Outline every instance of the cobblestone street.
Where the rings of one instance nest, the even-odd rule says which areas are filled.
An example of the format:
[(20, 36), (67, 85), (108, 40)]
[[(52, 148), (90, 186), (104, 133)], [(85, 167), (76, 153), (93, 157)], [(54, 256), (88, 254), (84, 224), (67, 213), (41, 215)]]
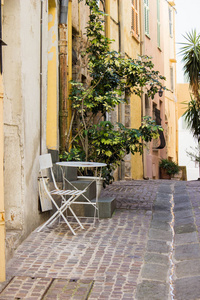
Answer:
[[(94, 228), (92, 224), (84, 224), (85, 230), (78, 229), (74, 237), (64, 223), (58, 224), (39, 233), (35, 231), (18, 247), (13, 258), (7, 266), (7, 282), (0, 285), (2, 291), (0, 295), (0, 300), (21, 299), (37, 300), (42, 299), (106, 299), (116, 300), (121, 299), (127, 300), (136, 299), (151, 299), (166, 300), (170, 299), (185, 300), (200, 299), (200, 250), (199, 246), (200, 230), (200, 181), (187, 182), (156, 180), (146, 181), (126, 181), (116, 182), (105, 189), (101, 194), (117, 197), (117, 208), (111, 219), (101, 219)], [(174, 245), (170, 225), (171, 217), (171, 198), (174, 198)], [(173, 279), (170, 283), (171, 266), (170, 261), (170, 250), (171, 244), (174, 268)]]

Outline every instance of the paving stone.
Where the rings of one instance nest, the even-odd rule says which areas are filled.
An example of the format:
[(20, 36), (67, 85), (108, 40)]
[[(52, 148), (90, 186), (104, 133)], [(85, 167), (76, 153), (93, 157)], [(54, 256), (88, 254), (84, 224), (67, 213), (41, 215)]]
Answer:
[(174, 230), (176, 234), (186, 233), (195, 232), (197, 229), (195, 224), (186, 224), (184, 225), (174, 226)]
[(174, 256), (177, 261), (180, 261), (194, 259), (200, 258), (200, 249), (199, 244), (187, 244), (185, 245), (181, 245), (175, 246), (175, 254)]
[(152, 280), (156, 281), (160, 281), (165, 282), (167, 279), (168, 266), (156, 264), (149, 263), (145, 263), (142, 268), (142, 272), (141, 273), (142, 279)]
[(172, 196), (171, 192), (170, 194), (157, 193), (156, 202), (165, 202), (169, 203), (172, 197)]
[(149, 240), (148, 239), (147, 247), (147, 251), (149, 252), (164, 253), (168, 253), (169, 251), (169, 247), (165, 241)]
[(149, 233), (149, 238), (152, 240), (158, 240), (171, 241), (172, 239), (172, 232), (170, 231), (166, 231), (154, 228), (150, 228)]
[(186, 210), (191, 210), (192, 208), (191, 204), (187, 202), (185, 203), (177, 203), (174, 207), (174, 212)]
[(192, 209), (188, 209), (188, 210), (175, 211), (174, 213), (175, 217), (175, 219), (187, 217), (191, 216), (194, 217), (193, 212), (193, 210)]
[(173, 194), (173, 198), (175, 203), (185, 202), (189, 202), (190, 200), (189, 201), (189, 196), (187, 190), (188, 189), (183, 189), (182, 191), (176, 192), (174, 190)]
[(170, 222), (172, 218), (171, 213), (170, 215), (169, 211), (157, 211), (155, 212), (154, 212), (153, 216), (153, 220), (155, 220), (163, 222)]
[(172, 186), (170, 185), (172, 185), (170, 181), (169, 184), (161, 184), (158, 188), (158, 196), (159, 194), (159, 193), (164, 194), (171, 194), (172, 192)]
[(175, 217), (175, 224), (173, 225), (178, 226), (192, 224), (194, 224), (194, 220), (193, 216), (189, 216), (187, 217), (183, 217), (179, 218)]
[(167, 255), (166, 255), (155, 253), (146, 252), (144, 259), (145, 262), (148, 263), (153, 263), (163, 265), (169, 265), (169, 259)]
[(158, 202), (154, 203), (153, 208), (154, 211), (170, 211), (171, 209), (171, 204), (167, 202), (163, 202), (165, 201), (161, 202)]
[(153, 228), (167, 231), (171, 231), (171, 230), (170, 226), (168, 222), (165, 222), (159, 221), (155, 219), (153, 219), (151, 223), (150, 228)]
[(171, 205), (170, 202), (172, 198), (172, 194), (166, 195), (168, 194), (159, 194), (161, 195), (157, 194), (156, 201), (158, 203), (165, 203)]
[(186, 193), (187, 190), (185, 182), (181, 181), (182, 182), (176, 182), (176, 185), (174, 187), (174, 193), (183, 193), (184, 190)]
[(143, 282), (138, 285), (136, 295), (136, 300), (162, 300), (168, 300), (168, 292), (169, 288), (167, 284), (162, 284), (164, 283), (154, 281), (150, 281), (144, 280)]
[(178, 279), (176, 280), (174, 285), (175, 287), (174, 293), (175, 295), (175, 299), (178, 300), (196, 300), (200, 299), (200, 276), (196, 276), (198, 277), (192, 277), (188, 278)]
[(198, 236), (196, 231), (193, 232), (178, 234), (175, 235), (175, 245), (187, 244), (196, 243), (198, 242)]
[(193, 276), (200, 276), (200, 259), (198, 260), (196, 260), (184, 261), (176, 264), (176, 277), (179, 278)]

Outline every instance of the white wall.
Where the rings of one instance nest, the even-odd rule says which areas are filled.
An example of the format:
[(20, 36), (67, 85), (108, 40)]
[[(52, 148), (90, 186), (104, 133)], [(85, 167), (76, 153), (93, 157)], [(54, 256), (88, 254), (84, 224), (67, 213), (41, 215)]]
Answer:
[[(40, 214), (38, 207), (38, 185), (37, 181), (39, 168), (38, 161), (38, 156), (40, 152), (40, 8), (41, 2), (37, 0), (28, 1), (26, 0), (8, 0), (4, 2), (3, 23), (3, 38), (8, 45), (4, 48), (3, 58), (5, 99), (4, 100), (4, 115), (5, 159), (4, 163), (5, 173), (5, 204), (6, 228), (22, 230), (22, 234), (25, 236), (31, 232), (45, 218), (45, 214)], [(43, 106), (44, 112), (46, 107), (47, 73), (48, 23), (48, 11), (47, 0), (44, 1), (43, 50)], [(46, 122), (44, 117), (42, 126), (45, 133)], [(46, 145), (44, 137), (42, 145)]]

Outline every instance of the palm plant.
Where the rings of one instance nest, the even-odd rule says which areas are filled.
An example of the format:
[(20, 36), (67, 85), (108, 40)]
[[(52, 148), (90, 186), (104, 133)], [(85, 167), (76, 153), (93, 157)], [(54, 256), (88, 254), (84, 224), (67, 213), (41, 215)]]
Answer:
[(200, 177), (200, 149), (199, 145), (200, 141), (200, 120), (199, 118), (200, 114), (200, 110), (199, 106), (197, 106), (195, 99), (192, 98), (192, 95), (191, 98), (190, 102), (188, 102), (188, 106), (187, 109), (183, 115), (184, 116), (188, 126), (191, 130), (193, 134), (194, 137), (197, 138), (198, 142), (198, 147), (195, 148), (197, 149), (192, 149), (192, 153), (191, 151), (186, 151), (187, 155), (194, 161), (195, 161), (199, 163), (199, 179)]
[(195, 138), (196, 137), (200, 142), (200, 119), (199, 121), (200, 110), (196, 103), (195, 99), (192, 98), (192, 96), (191, 95), (191, 100), (188, 102), (188, 106), (187, 109), (183, 115), (184, 116), (189, 128), (190, 128)]
[(184, 43), (179, 43), (183, 45), (179, 53), (183, 56), (182, 60), (184, 64), (184, 72), (187, 77), (188, 77), (191, 88), (198, 107), (200, 107), (199, 85), (200, 64), (200, 35), (196, 33), (196, 29), (195, 29), (185, 35), (184, 37), (187, 41)]

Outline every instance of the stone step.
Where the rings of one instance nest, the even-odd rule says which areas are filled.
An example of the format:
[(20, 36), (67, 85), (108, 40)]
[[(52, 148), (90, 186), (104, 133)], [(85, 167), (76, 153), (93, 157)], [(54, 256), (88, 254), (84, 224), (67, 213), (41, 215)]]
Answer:
[[(99, 218), (111, 218), (116, 208), (116, 198), (114, 197), (100, 197), (98, 201), (99, 211)], [(91, 205), (85, 205), (85, 215), (86, 217), (90, 217), (94, 216), (94, 207)], [(90, 201), (94, 203), (95, 203), (96, 200), (94, 199)]]

